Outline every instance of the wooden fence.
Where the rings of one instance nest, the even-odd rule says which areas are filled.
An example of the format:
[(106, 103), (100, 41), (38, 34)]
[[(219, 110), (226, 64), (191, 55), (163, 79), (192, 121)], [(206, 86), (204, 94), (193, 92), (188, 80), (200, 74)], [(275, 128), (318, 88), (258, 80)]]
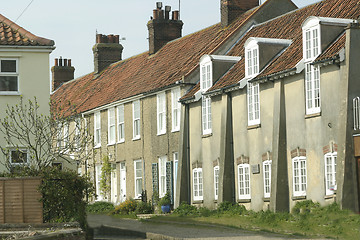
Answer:
[(39, 201), (42, 195), (38, 190), (38, 188), (41, 183), (41, 178), (0, 178), (0, 223), (43, 223), (43, 207), (42, 202)]

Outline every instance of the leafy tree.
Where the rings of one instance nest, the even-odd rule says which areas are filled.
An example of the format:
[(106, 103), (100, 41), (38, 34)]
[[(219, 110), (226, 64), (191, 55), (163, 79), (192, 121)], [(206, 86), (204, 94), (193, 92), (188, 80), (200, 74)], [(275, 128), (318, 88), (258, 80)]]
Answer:
[(100, 183), (100, 188), (101, 194), (107, 198), (109, 198), (111, 190), (111, 171), (112, 173), (111, 163), (109, 162), (109, 158), (108, 156), (104, 156), (102, 160), (101, 176)]
[(39, 105), (36, 98), (25, 102), (21, 96), (20, 103), (13, 106), (7, 105), (4, 117), (0, 119), (0, 134), (1, 132), (7, 146), (0, 146), (0, 149), (6, 159), (3, 163), (8, 170), (13, 170), (14, 166), (11, 159), (16, 159), (18, 164), (34, 167), (37, 169), (42, 169), (53, 164), (52, 163), (56, 160), (71, 162), (71, 159), (76, 159), (77, 163), (82, 164), (90, 157), (91, 151), (86, 151), (86, 147), (92, 142), (91, 136), (88, 132), (85, 119), (81, 118), (74, 112), (68, 117), (61, 115), (61, 111), (53, 111), (47, 115), (41, 113)]

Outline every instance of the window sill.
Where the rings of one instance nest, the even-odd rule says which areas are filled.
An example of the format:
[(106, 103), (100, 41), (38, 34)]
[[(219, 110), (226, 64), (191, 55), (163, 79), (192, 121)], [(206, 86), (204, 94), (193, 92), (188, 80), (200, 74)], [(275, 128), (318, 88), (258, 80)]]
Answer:
[(240, 203), (250, 203), (251, 201), (251, 199), (238, 199), (237, 202)]
[(195, 200), (194, 199), (193, 204), (202, 204), (203, 202), (203, 200)]
[(305, 115), (305, 119), (313, 118), (321, 116), (321, 112), (317, 112), (319, 113), (307, 114)]
[(306, 199), (306, 195), (304, 196), (294, 196), (293, 195), (292, 200), (302, 200)]
[(136, 137), (131, 140), (135, 141), (140, 140), (142, 138), (138, 137)]
[(20, 92), (16, 91), (17, 92), (13, 91), (15, 92), (0, 91), (0, 95), (16, 96), (20, 96), (22, 94)]
[(326, 195), (325, 194), (324, 199), (329, 199), (336, 198), (336, 193), (330, 195)]
[(101, 148), (101, 145), (98, 145), (94, 146), (94, 150), (95, 149)]
[(270, 197), (266, 197), (266, 199), (264, 196), (263, 201), (266, 202), (270, 202)]
[(116, 143), (119, 144), (126, 142), (125, 141), (125, 140), (121, 140)]
[(218, 199), (216, 199), (212, 202), (217, 203), (218, 201)]
[(108, 143), (107, 146), (111, 146), (115, 145), (115, 141), (114, 143)]
[(172, 129), (171, 133), (172, 131), (172, 133), (177, 132), (181, 131), (179, 130), (181, 129)]
[(256, 125), (251, 125), (247, 127), (248, 130), (260, 128), (261, 126), (261, 124), (254, 124)]
[(204, 134), (203, 133), (202, 138), (207, 138), (212, 136), (212, 133), (208, 133), (210, 134)]
[(165, 135), (167, 133), (165, 132), (160, 132), (162, 133), (157, 133), (157, 136)]

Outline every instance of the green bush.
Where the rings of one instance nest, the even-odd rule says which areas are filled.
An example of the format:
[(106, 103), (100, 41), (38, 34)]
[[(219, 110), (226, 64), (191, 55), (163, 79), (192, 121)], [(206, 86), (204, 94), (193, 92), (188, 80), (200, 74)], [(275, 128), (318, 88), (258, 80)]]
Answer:
[(237, 203), (226, 201), (220, 203), (217, 209), (218, 213), (223, 214), (221, 213), (225, 213), (235, 215), (241, 215), (247, 212), (245, 206), (237, 204)]
[(149, 214), (153, 213), (154, 210), (152, 205), (151, 202), (138, 202), (135, 211), (136, 214)]
[(171, 203), (171, 199), (170, 194), (171, 193), (167, 192), (164, 197), (163, 197), (158, 201), (158, 205), (161, 206), (170, 205)]
[(293, 209), (292, 213), (295, 214), (306, 214), (312, 212), (312, 211), (320, 208), (320, 204), (318, 203), (314, 203), (314, 202), (310, 200), (305, 200), (307, 201), (303, 201), (297, 202)]
[(87, 205), (86, 209), (88, 213), (108, 213), (114, 210), (115, 209), (113, 203), (107, 202), (95, 202), (95, 203)]
[(199, 216), (204, 217), (208, 217), (212, 215), (213, 213), (214, 212), (205, 207), (200, 207), (197, 211)]
[(196, 207), (185, 202), (182, 202), (179, 207), (174, 210), (174, 214), (176, 214), (180, 216), (196, 215), (197, 213), (197, 209)]
[(1, 176), (12, 177), (23, 177), (27, 176), (34, 177), (42, 177), (42, 183), (39, 188), (39, 189), (42, 194), (42, 198), (39, 200), (43, 202), (43, 216), (44, 222), (65, 222), (78, 221), (82, 229), (87, 230), (86, 213), (87, 200), (92, 194), (94, 189), (92, 183), (87, 177), (78, 175), (75, 171), (67, 170), (61, 170), (56, 167), (49, 167), (39, 170), (28, 167), (22, 167), (11, 173), (2, 173)]
[(135, 212), (135, 211), (137, 207), (137, 202), (133, 199), (131, 198), (126, 200), (119, 205), (115, 207), (115, 209), (110, 213), (113, 214), (119, 214), (126, 215)]

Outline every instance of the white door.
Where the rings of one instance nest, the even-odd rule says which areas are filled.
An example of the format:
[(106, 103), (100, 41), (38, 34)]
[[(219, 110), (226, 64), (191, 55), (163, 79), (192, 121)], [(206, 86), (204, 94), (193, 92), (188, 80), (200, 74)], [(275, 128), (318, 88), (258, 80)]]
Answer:
[(120, 202), (124, 202), (126, 199), (126, 172), (125, 163), (120, 163)]
[(113, 168), (112, 172), (111, 173), (111, 202), (115, 204), (117, 204), (118, 199), (117, 198), (117, 179), (116, 168), (116, 164), (113, 164), (112, 168)]
[(96, 193), (97, 197), (96, 201), (101, 201), (103, 200), (103, 196), (102, 196), (100, 188), (101, 174), (102, 165), (96, 165), (96, 170), (95, 168), (96, 173), (95, 175), (96, 185)]

